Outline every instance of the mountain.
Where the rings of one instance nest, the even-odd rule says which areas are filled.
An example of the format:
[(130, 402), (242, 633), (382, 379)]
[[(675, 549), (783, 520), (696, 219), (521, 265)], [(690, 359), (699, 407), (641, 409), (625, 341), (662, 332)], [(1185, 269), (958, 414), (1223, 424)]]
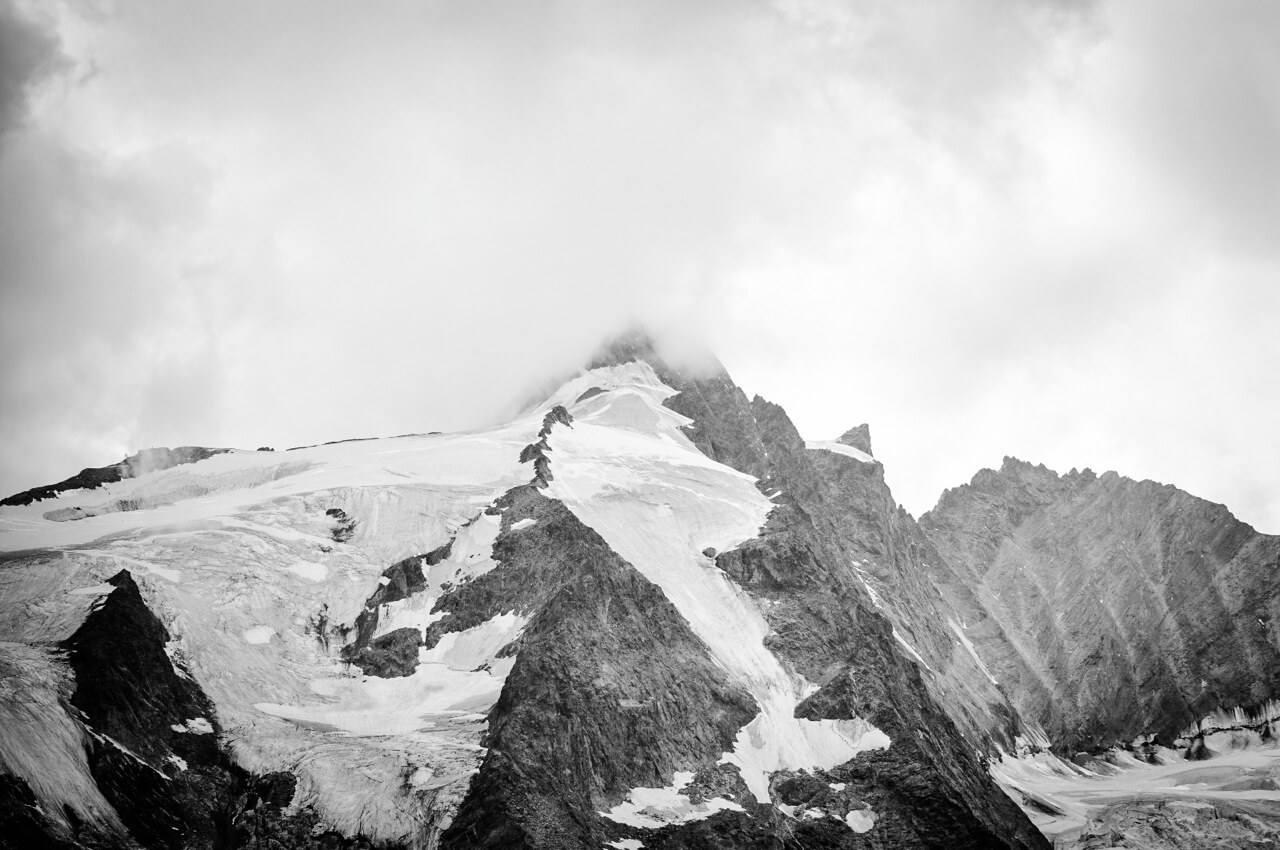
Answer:
[(971, 621), (987, 600), (962, 588), (966, 576), (892, 499), (864, 426), (831, 443), (805, 443), (781, 407), (743, 394), (721, 367), (699, 372), (667, 364), (645, 337), (617, 340), (584, 370), (513, 421), (480, 431), (340, 443), (283, 451), (195, 450), (183, 461), (82, 476), (5, 501), (0, 518), (0, 847), (828, 848), (1048, 848), (1047, 841), (991, 776), (992, 761), (1035, 737), (982, 650), (999, 623)]
[(1061, 474), (1007, 457), (999, 470), (981, 470), (968, 485), (949, 490), (919, 524), (948, 567), (929, 571), (938, 586), (961, 602), (975, 648), (1026, 719), (1043, 727), (1055, 750), (1065, 754), (1099, 750), (1148, 735), (1171, 747), (1182, 731), (1217, 709), (1239, 705), (1256, 712), (1280, 690), (1280, 537), (1260, 534), (1225, 509), (1170, 486), (1088, 471)]
[(641, 334), (622, 337), (510, 422), (478, 431), (337, 442), (282, 451), (156, 448), (0, 502), (0, 848), (623, 848), (1049, 848), (1172, 848), (1274, 846), (1280, 832), (1280, 638), (1280, 541), (1173, 487), (1074, 470), (1063, 475), (1013, 459), (948, 492), (918, 522), (895, 502), (865, 423), (830, 441), (804, 440), (781, 406), (745, 394), (719, 365), (673, 365)]

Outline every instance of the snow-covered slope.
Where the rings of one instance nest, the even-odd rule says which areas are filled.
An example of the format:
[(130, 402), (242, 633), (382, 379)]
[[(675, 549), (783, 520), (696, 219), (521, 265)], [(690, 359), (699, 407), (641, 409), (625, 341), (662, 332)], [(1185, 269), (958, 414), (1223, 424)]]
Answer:
[[(212, 846), (215, 822), (238, 838), (298, 846), (325, 832), (402, 846), (637, 846), (661, 832), (666, 847), (766, 842), (787, 834), (797, 846), (933, 846), (945, 834), (958, 846), (1043, 847), (921, 683), (916, 654), (872, 606), (866, 583), (826, 544), (811, 542), (815, 584), (763, 591), (742, 575), (736, 555), (769, 562), (780, 539), (818, 541), (819, 528), (795, 524), (828, 509), (816, 495), (778, 493), (793, 464), (813, 472), (802, 440), (774, 449), (768, 470), (740, 462), (774, 433), (723, 373), (702, 380), (675, 373), (644, 345), (616, 350), (512, 422), (484, 431), (349, 442), (282, 452), (225, 452), (194, 462), (0, 509), (0, 666), (0, 723), (24, 733), (0, 739), (0, 802), (23, 827), (66, 842), (154, 843), (156, 807), (171, 809), (180, 846)], [(185, 713), (158, 714), (150, 692), (180, 694)], [(929, 775), (931, 804), (895, 776)], [(696, 405), (730, 389), (718, 411), (699, 413)]]
[[(485, 433), (352, 442), (282, 453), (237, 452), (25, 506), (2, 509), (0, 547), (13, 553), (0, 576), (0, 629), (5, 640), (38, 647), (63, 640), (75, 630), (105, 579), (122, 569), (130, 570), (173, 637), (170, 647), (216, 704), (226, 744), (239, 764), (256, 775), (282, 771), (298, 776), (298, 803), (315, 807), (325, 821), (342, 833), (397, 840), (430, 828), (458, 802), (479, 763), (485, 712), (502, 689), (500, 673), (470, 674), (437, 662), (409, 681), (356, 676), (335, 654), (341, 643), (330, 629), (354, 621), (389, 562), (436, 548), (501, 494), (528, 477), (516, 459), (539, 425), (532, 419)], [(335, 541), (333, 508), (357, 518), (354, 533), (344, 544)], [(75, 509), (83, 519), (52, 521), (46, 515), (63, 516)]]

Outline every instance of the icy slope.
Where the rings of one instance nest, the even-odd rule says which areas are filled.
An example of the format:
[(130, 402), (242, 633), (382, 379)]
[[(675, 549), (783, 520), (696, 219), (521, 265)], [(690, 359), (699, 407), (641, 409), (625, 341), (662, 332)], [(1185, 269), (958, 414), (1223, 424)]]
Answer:
[[(284, 453), (234, 452), (182, 466), (0, 511), (0, 549), (13, 552), (0, 576), (0, 639), (38, 647), (64, 639), (77, 627), (95, 598), (93, 590), (123, 567), (136, 574), (149, 603), (173, 633), (172, 656), (182, 659), (215, 702), (229, 748), (241, 765), (257, 775), (283, 771), (298, 776), (297, 803), (314, 806), (330, 824), (346, 834), (398, 840), (431, 832), (456, 804), (480, 761), (484, 712), (501, 691), (501, 670), (477, 675), (444, 658), (427, 666), (433, 673), (403, 684), (358, 677), (336, 657), (342, 640), (329, 629), (355, 620), (388, 562), (439, 546), (496, 497), (528, 477), (516, 458), (538, 426), (532, 419), (488, 432), (345, 443)], [(335, 540), (334, 508), (356, 519), (354, 534), (343, 544)], [(75, 782), (93, 784), (82, 769)], [(6, 765), (21, 754), (7, 753)]]

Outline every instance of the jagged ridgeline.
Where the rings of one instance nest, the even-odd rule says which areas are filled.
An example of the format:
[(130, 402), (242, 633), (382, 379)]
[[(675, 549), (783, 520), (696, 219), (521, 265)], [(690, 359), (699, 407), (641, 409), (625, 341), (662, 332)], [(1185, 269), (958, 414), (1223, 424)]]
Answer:
[(1280, 693), (1280, 538), (1256, 532), (1225, 509), (1170, 486), (1084, 470), (1062, 474), (1007, 457), (1001, 469), (978, 472), (970, 484), (948, 491), (920, 523), (949, 568), (930, 570), (930, 577), (963, 603), (970, 637), (993, 674), (1004, 685), (1024, 718), (1043, 727), (1054, 749), (1064, 755), (1094, 753), (1145, 735), (1171, 748), (1187, 727), (1220, 710), (1242, 705), (1245, 712), (1268, 714), (1268, 701)]
[[(1182, 687), (1188, 713), (1163, 713), (1174, 736), (1214, 707), (1269, 697), (1270, 678), (1201, 670), (1215, 697), (1189, 699), (1180, 666), (1202, 651), (1215, 618), (1245, 611), (1211, 571), (1196, 574), (1221, 591), (1225, 615), (1204, 609), (1164, 659), (1176, 672), (1167, 679), (1140, 676), (1110, 704), (1074, 698), (1044, 673), (1055, 640), (1030, 641), (1026, 620), (992, 604), (1004, 561), (982, 566), (1002, 545), (948, 535), (942, 507), (923, 526), (895, 504), (865, 425), (832, 442), (805, 442), (781, 407), (746, 395), (721, 368), (688, 372), (663, 360), (645, 337), (627, 336), (518, 418), (490, 430), (335, 443), (286, 451), (182, 450), (25, 493), (0, 507), (0, 847), (809, 848), (1049, 848), (1048, 842), (990, 774), (993, 762), (1041, 744), (1067, 750), (1157, 731), (1162, 724), (1123, 720), (1143, 688)], [(1064, 682), (1087, 665), (1096, 617), (1060, 638), (1075, 667), (1058, 671)], [(1225, 530), (1203, 563), (1230, 562), (1264, 545)], [(1245, 632), (1235, 645), (1268, 670), (1261, 643)], [(1035, 512), (1001, 508), (1012, 530)], [(1189, 605), (1206, 597), (1190, 583), (1177, 599)], [(1268, 623), (1275, 593), (1256, 587)], [(1271, 734), (1275, 711), (1267, 708), (1259, 735)]]

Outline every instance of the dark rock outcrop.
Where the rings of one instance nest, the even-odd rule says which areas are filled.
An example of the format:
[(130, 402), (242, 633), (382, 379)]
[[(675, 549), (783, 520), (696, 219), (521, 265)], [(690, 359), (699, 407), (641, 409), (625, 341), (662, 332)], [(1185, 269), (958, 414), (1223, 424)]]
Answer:
[(1257, 707), (1280, 690), (1280, 537), (1259, 534), (1224, 508), (1169, 486), (1085, 470), (1064, 475), (1008, 457), (999, 471), (983, 470), (967, 485), (947, 491), (920, 523), (953, 572), (935, 579), (944, 587), (969, 587), (979, 603), (970, 616), (1000, 626), (972, 639), (1023, 715), (1042, 724), (1057, 751), (1095, 750), (1151, 732), (1170, 745), (1180, 730), (1220, 706)]
[(81, 712), (94, 737), (88, 760), (93, 778), (107, 800), (114, 806), (131, 835), (144, 846), (174, 848), (212, 846), (219, 831), (220, 804), (235, 794), (237, 779), (219, 750), (217, 720), (210, 700), (189, 676), (178, 674), (164, 649), (170, 635), (145, 604), (128, 570), (122, 570), (108, 581), (116, 587), (63, 645), (77, 682), (70, 702)]
[(572, 415), (562, 405), (557, 405), (546, 413), (536, 441), (524, 447), (518, 459), (521, 464), (533, 462), (535, 471), (533, 482), (536, 486), (543, 487), (547, 486), (553, 478), (550, 468), (550, 459), (546, 453), (551, 451), (548, 442), (553, 426), (560, 424), (572, 427)]
[(174, 449), (163, 447), (145, 449), (115, 464), (99, 468), (86, 468), (76, 475), (55, 484), (34, 488), (11, 496), (0, 501), (0, 506), (18, 506), (56, 497), (60, 492), (77, 489), (95, 489), (107, 484), (184, 464), (197, 462), (231, 450), (224, 448), (209, 448), (193, 446), (185, 446)]

